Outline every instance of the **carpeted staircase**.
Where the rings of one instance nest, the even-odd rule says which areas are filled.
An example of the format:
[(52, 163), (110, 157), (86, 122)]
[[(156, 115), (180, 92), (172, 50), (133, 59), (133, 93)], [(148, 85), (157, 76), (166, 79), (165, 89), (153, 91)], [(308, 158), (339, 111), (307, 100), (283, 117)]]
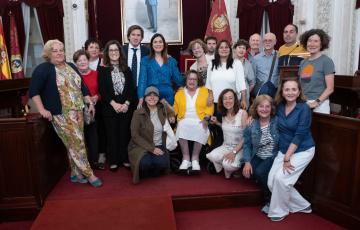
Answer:
[[(257, 186), (250, 181), (242, 178), (233, 178), (229, 180), (224, 179), (223, 175), (212, 175), (204, 171), (199, 175), (193, 176), (184, 176), (172, 174), (156, 178), (144, 179), (137, 185), (131, 184), (131, 172), (123, 168), (115, 173), (107, 171), (98, 171), (97, 175), (103, 179), (104, 186), (97, 188), (93, 188), (89, 185), (70, 183), (69, 174), (65, 175), (50, 194), (42, 210), (30, 228), (35, 230), (44, 229), (64, 229), (68, 230), (75, 229), (125, 229), (167, 230), (178, 229), (182, 230), (201, 229), (237, 229), (241, 228), (254, 229), (300, 229), (316, 227), (316, 229), (341, 229), (340, 227), (313, 214), (293, 214), (280, 223), (273, 223), (265, 215), (260, 212), (261, 195)], [(6, 225), (0, 224), (0, 229)]]

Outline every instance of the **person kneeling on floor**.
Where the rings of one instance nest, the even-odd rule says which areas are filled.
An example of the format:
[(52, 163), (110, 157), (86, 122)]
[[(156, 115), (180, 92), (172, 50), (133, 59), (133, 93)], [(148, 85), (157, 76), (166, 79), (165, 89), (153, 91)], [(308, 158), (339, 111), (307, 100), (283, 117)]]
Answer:
[(145, 90), (145, 98), (142, 107), (134, 112), (131, 124), (131, 139), (128, 147), (129, 155), (129, 159), (133, 176), (133, 183), (138, 183), (140, 178), (158, 176), (169, 171), (169, 155), (166, 149), (166, 139), (167, 135), (164, 131), (164, 125), (168, 122), (167, 117), (174, 117), (173, 112), (171, 108), (166, 105), (163, 105), (159, 100), (159, 92), (157, 88), (152, 85)]

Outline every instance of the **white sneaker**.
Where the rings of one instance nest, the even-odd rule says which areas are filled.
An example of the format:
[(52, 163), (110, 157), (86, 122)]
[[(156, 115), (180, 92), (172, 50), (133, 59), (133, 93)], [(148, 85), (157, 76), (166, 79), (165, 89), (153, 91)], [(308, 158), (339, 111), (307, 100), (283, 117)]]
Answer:
[(192, 164), (192, 170), (200, 171), (200, 166), (198, 161), (197, 160), (193, 160), (191, 164)]
[(190, 161), (186, 160), (183, 160), (179, 168), (179, 170), (186, 170), (192, 166), (190, 165), (192, 165)]

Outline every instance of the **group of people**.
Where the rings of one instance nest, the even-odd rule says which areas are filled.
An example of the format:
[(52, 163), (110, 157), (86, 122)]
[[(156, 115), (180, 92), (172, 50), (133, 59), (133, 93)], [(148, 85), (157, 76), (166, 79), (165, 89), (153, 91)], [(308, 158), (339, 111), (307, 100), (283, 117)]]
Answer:
[[(64, 44), (58, 40), (50, 40), (45, 44), (43, 54), (45, 61), (33, 71), (29, 93), (40, 114), (51, 122), (56, 132), (66, 146), (70, 163), (72, 182), (89, 183), (95, 187), (102, 186), (102, 181), (94, 175), (92, 168), (105, 169), (105, 158), (111, 171), (117, 171), (120, 166), (131, 168), (134, 183), (138, 183), (141, 178), (156, 176), (169, 172), (169, 162), (168, 139), (174, 138), (179, 144), (183, 159), (178, 170), (201, 171), (200, 153), (206, 143), (214, 148), (205, 155), (218, 173), (223, 170), (226, 178), (231, 178), (232, 174), (242, 168), (244, 178), (254, 178), (260, 185), (264, 195), (264, 206), (262, 210), (274, 221), (280, 221), (291, 212), (311, 212), (311, 205), (294, 188), (295, 183), (315, 154), (315, 145), (311, 135), (311, 111), (330, 113), (329, 96), (333, 92), (335, 66), (330, 58), (320, 52), (328, 47), (330, 38), (324, 31), (317, 29), (309, 30), (300, 36), (300, 45), (297, 41), (297, 27), (291, 23), (284, 28), (284, 45), (275, 52), (276, 36), (271, 33), (265, 34), (263, 40), (257, 33), (251, 36), (248, 42), (241, 39), (232, 46), (227, 40), (218, 41), (214, 36), (189, 42), (188, 51), (197, 59), (183, 77), (179, 71), (176, 60), (168, 54), (166, 41), (162, 34), (155, 33), (152, 37), (148, 48), (141, 44), (145, 32), (138, 24), (129, 27), (127, 35), (129, 44), (123, 46), (116, 40), (108, 41), (100, 53), (100, 43), (92, 38), (86, 41), (83, 49), (76, 51), (73, 56), (74, 65), (65, 61)], [(279, 65), (300, 64), (299, 79), (279, 79)], [(269, 80), (277, 89), (276, 96), (259, 95), (260, 89)], [(170, 135), (172, 131), (170, 123), (177, 123), (175, 135)]]

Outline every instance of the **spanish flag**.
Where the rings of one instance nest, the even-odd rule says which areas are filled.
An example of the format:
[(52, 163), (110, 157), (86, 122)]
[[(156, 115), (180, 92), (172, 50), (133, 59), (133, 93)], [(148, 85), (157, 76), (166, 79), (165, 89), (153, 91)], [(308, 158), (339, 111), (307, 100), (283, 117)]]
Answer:
[(224, 0), (215, 0), (213, 3), (212, 9), (207, 28), (205, 36), (206, 37), (212, 36), (217, 38), (219, 40), (217, 41), (224, 40), (224, 39), (230, 41), (228, 42), (232, 42), (232, 40), (229, 21), (228, 17)]
[(0, 15), (0, 80), (12, 79), (11, 78), (11, 73), (10, 68), (8, 55), (6, 46), (5, 41), (3, 26), (2, 22), (2, 18)]
[(10, 16), (10, 46), (11, 58), (10, 56), (11, 64), (11, 68), (12, 78), (15, 79), (19, 79), (24, 78), (24, 73), (23, 64), (22, 60), (19, 46), (17, 29), (16, 24), (15, 17), (12, 13)]

